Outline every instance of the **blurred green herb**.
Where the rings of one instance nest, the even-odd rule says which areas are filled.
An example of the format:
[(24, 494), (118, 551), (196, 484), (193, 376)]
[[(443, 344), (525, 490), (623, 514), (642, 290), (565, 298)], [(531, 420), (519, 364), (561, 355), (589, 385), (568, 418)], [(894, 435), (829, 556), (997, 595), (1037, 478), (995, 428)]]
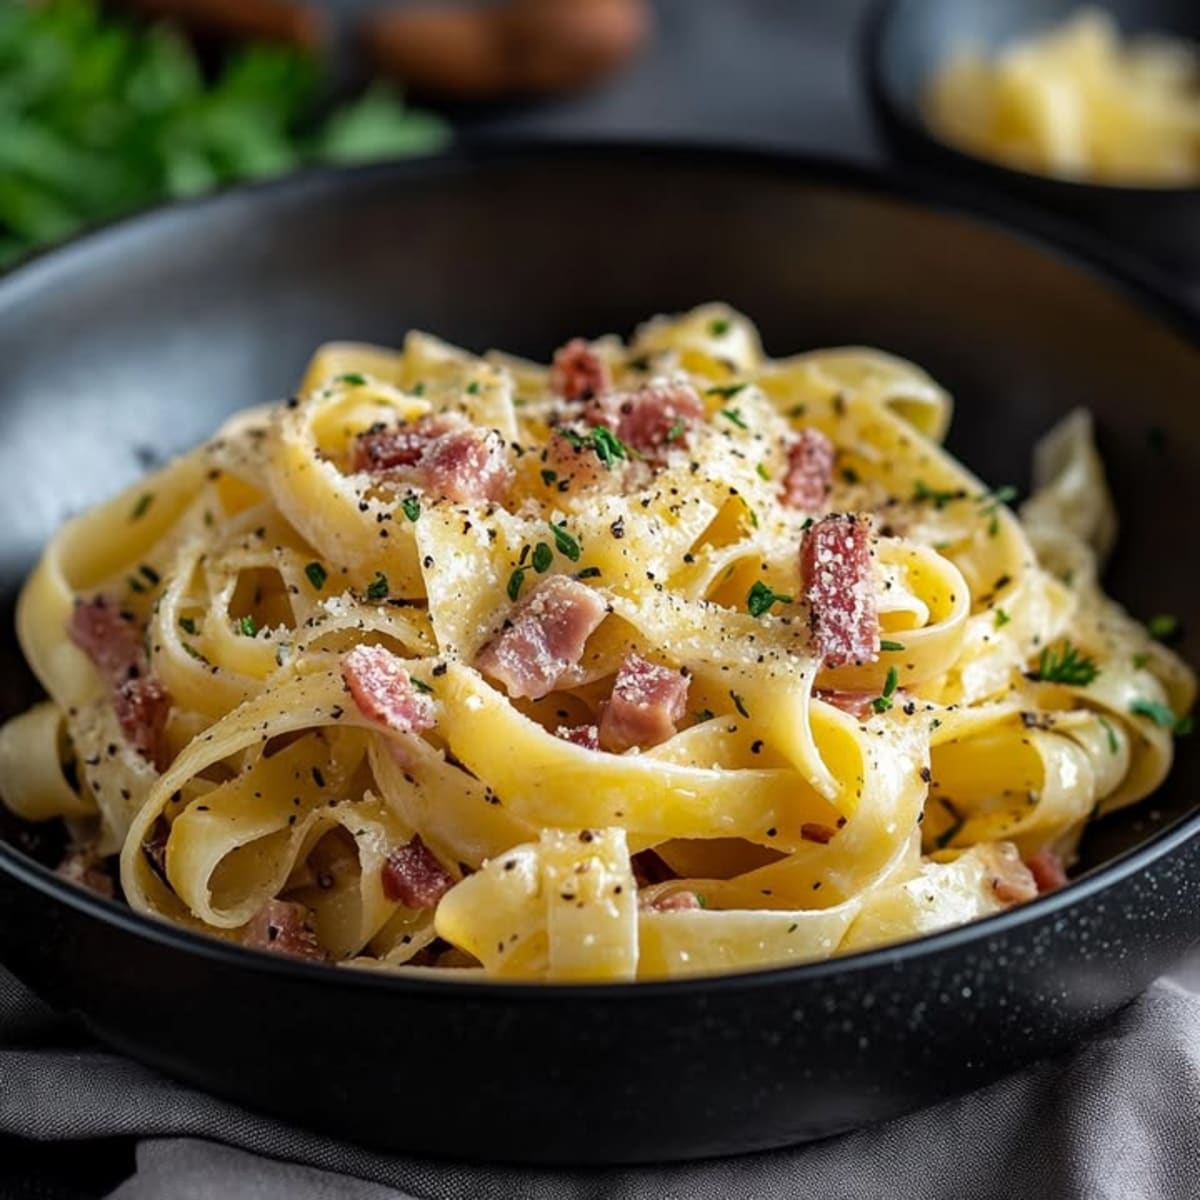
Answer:
[(0, 265), (8, 264), (35, 247), (64, 238), (86, 225), (113, 218), (163, 199), (197, 195), (233, 181), (275, 176), (312, 162), (347, 162), (434, 152), (449, 140), (446, 125), (432, 115), (407, 110), (395, 94), (380, 86), (321, 120), (317, 108), (323, 81), (318, 63), (297, 50), (266, 46), (248, 47), (231, 55), (208, 79), (187, 42), (167, 25), (141, 26), (103, 17), (95, 0), (60, 0), (35, 4), (0, 2)]

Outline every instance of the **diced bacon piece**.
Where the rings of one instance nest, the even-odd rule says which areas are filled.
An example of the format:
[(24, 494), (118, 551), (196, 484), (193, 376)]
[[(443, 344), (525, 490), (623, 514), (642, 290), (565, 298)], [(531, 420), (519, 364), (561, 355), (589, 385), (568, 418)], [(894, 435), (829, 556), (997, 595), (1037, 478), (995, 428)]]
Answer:
[(555, 731), (555, 736), (574, 745), (593, 750), (598, 750), (600, 746), (599, 734), (597, 726), (593, 725), (567, 726), (559, 726)]
[(550, 376), (550, 387), (554, 392), (570, 402), (584, 402), (607, 391), (611, 384), (610, 373), (606, 365), (583, 338), (573, 338), (555, 353)]
[(480, 651), (477, 661), (479, 669), (501, 682), (512, 697), (538, 699), (550, 692), (567, 669), (580, 661), (587, 639), (602, 622), (607, 610), (604, 599), (591, 588), (566, 576), (556, 575), (545, 579), (518, 604), (499, 631)]
[(640, 903), (640, 907), (652, 911), (666, 912), (673, 911), (698, 911), (704, 907), (696, 893), (688, 890), (683, 890), (657, 896), (650, 900)]
[(864, 516), (838, 512), (822, 518), (807, 529), (801, 542), (800, 559), (801, 576), (809, 609), (814, 644), (824, 664), (830, 667), (872, 661), (878, 657), (880, 646), (877, 609), (872, 577), (869, 522)]
[(342, 660), (342, 675), (358, 708), (363, 715), (395, 731), (408, 734), (419, 734), (433, 727), (436, 722), (434, 705), (429, 696), (417, 691), (402, 660), (384, 647), (376, 645), (358, 645), (347, 653)]
[(1035, 882), (1038, 894), (1044, 894), (1055, 891), (1067, 884), (1068, 878), (1062, 857), (1048, 848), (1042, 848), (1030, 855), (1024, 861)]
[(386, 898), (410, 909), (423, 909), (435, 907), (439, 900), (454, 884), (454, 880), (417, 834), (410, 842), (392, 849), (388, 855), (381, 872), (382, 887)]
[(632, 653), (624, 661), (616, 677), (612, 694), (603, 711), (599, 727), (600, 744), (607, 750), (619, 753), (635, 746), (645, 748), (660, 744), (675, 734), (677, 724), (686, 711), (689, 680), (679, 672), (648, 661)]
[(818, 513), (824, 511), (831, 486), (835, 449), (829, 438), (815, 428), (805, 428), (799, 432), (788, 448), (788, 465), (782, 488), (782, 501), (784, 505), (810, 513)]
[(110, 688), (112, 704), (122, 730), (128, 740), (142, 755), (161, 769), (166, 759), (165, 731), (171, 708), (171, 699), (163, 685), (150, 674), (148, 660), (141, 633), (134, 617), (99, 597), (76, 603), (67, 628), (69, 638), (88, 655)]
[(861, 721), (866, 719), (872, 714), (872, 701), (878, 697), (878, 693), (871, 693), (831, 689), (816, 689), (813, 694), (817, 699), (834, 706)]
[(1033, 873), (1020, 858), (1015, 846), (1010, 843), (999, 843), (984, 849), (992, 871), (991, 886), (995, 897), (1004, 904), (1013, 905), (1028, 902), (1039, 894), (1038, 884)]
[(289, 956), (313, 959), (323, 959), (325, 955), (320, 946), (312, 922), (312, 914), (303, 904), (273, 899), (242, 929), (243, 945)]
[(351, 467), (354, 472), (382, 473), (399, 468), (416, 466), (432, 440), (447, 432), (450, 426), (444, 419), (426, 416), (395, 427), (376, 426), (356, 437), (352, 455)]
[(97, 857), (92, 847), (76, 847), (69, 849), (54, 871), (59, 877), (107, 898), (113, 898), (115, 893), (113, 876), (102, 859)]
[(608, 393), (589, 404), (584, 416), (596, 425), (603, 425), (614, 431), (623, 443), (651, 461), (660, 461), (673, 445), (686, 446), (691, 429), (704, 419), (705, 411), (699, 395), (691, 385), (685, 382), (661, 382), (648, 384), (633, 392)]
[(512, 475), (503, 441), (495, 431), (472, 429), (442, 435), (431, 442), (422, 456), (419, 464), (423, 485), (432, 493), (458, 503), (486, 500), (499, 501), (508, 489)]
[(393, 428), (376, 428), (359, 435), (355, 443), (351, 463), (352, 471), (406, 477), (435, 495), (457, 503), (502, 499), (511, 481), (512, 473), (503, 439), (494, 431), (473, 427), (445, 416), (425, 416), (416, 421)]

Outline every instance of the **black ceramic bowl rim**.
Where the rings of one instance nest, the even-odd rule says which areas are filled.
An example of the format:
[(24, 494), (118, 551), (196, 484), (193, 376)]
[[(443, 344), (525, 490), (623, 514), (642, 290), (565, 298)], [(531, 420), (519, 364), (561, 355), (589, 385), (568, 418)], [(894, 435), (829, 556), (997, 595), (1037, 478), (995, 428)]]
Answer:
[[(354, 167), (313, 168), (279, 179), (233, 187), (207, 196), (165, 204), (84, 232), (62, 244), (33, 255), (0, 279), (0, 323), (27, 290), (53, 284), (56, 274), (88, 259), (92, 246), (137, 237), (142, 227), (186, 218), (189, 213), (280, 191), (339, 186), (339, 180), (390, 176), (419, 177), (430, 172), (487, 170), (492, 165), (532, 158), (559, 162), (617, 155), (719, 170), (726, 166), (761, 171), (827, 187), (841, 187), (913, 204), (1014, 236), (1114, 284), (1200, 347), (1200, 315), (1177, 297), (1139, 261), (1071, 228), (1008, 204), (988, 201), (910, 172), (877, 170), (836, 158), (739, 146), (651, 141), (538, 139), (465, 142), (449, 153), (429, 158)], [(1196, 810), (1055, 893), (980, 920), (896, 944), (813, 962), (711, 975), (601, 983), (528, 982), (400, 975), (379, 969), (336, 966), (266, 954), (151, 917), (65, 881), (9, 843), (0, 840), (0, 870), (41, 895), (129, 933), (232, 965), (254, 966), (263, 973), (368, 989), (495, 1002), (553, 994), (561, 1000), (621, 1000), (694, 991), (773, 988), (909, 963), (1074, 907), (1075, 903), (1113, 887), (1200, 834), (1200, 804)]]
[(909, 135), (936, 148), (959, 167), (988, 171), (1008, 186), (1059, 188), (1065, 197), (1094, 194), (1132, 203), (1171, 198), (1200, 200), (1200, 183), (1171, 185), (1151, 184), (1144, 185), (1108, 183), (1041, 173), (963, 150), (951, 142), (936, 135), (925, 121), (914, 118), (910, 105), (898, 99), (888, 82), (884, 64), (886, 39), (890, 28), (907, 0), (876, 0), (864, 22), (861, 43), (861, 61), (869, 98), (876, 111), (904, 128)]

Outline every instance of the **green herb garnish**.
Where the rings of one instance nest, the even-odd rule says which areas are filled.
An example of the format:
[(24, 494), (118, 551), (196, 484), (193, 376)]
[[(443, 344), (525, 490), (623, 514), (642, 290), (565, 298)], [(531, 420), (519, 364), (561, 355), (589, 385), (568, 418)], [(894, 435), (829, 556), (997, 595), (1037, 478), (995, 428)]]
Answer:
[(348, 372), (337, 377), (337, 382), (343, 383), (352, 386), (365, 386), (367, 382), (366, 376), (358, 372)]
[(152, 585), (159, 585), (161, 578), (159, 574), (153, 567), (146, 564), (139, 565), (139, 573)]
[(532, 554), (532, 566), (540, 575), (549, 570), (553, 560), (553, 552), (548, 544), (544, 542), (538, 542)]
[(748, 593), (746, 603), (748, 612), (755, 617), (760, 617), (768, 613), (774, 604), (793, 604), (794, 597), (776, 592), (762, 580), (754, 582)]
[(914, 485), (913, 500), (919, 502), (932, 502), (937, 510), (943, 509), (947, 504), (963, 498), (963, 491), (954, 489), (942, 490), (930, 488), (924, 481), (917, 479)]
[(318, 591), (322, 589), (327, 579), (327, 570), (318, 562), (311, 562), (305, 566), (305, 573), (312, 587)]
[(548, 486), (555, 484), (558, 478), (557, 472), (553, 469), (545, 468), (541, 470), (541, 477), (544, 484)]
[(893, 706), (894, 695), (898, 684), (899, 675), (895, 666), (891, 666), (888, 670), (881, 694), (871, 702), (871, 707), (877, 714), (885, 712)]
[(601, 574), (601, 569), (596, 566), (589, 566), (575, 573), (574, 578), (580, 580), (599, 577)]
[(747, 386), (746, 382), (737, 384), (718, 386), (713, 386), (706, 389), (706, 394), (726, 399), (731, 398), (741, 392)]
[(603, 426), (596, 426), (588, 433), (582, 436), (575, 431), (563, 428), (558, 431), (563, 438), (576, 449), (592, 449), (602, 463), (611, 471), (616, 460), (630, 460), (634, 454), (611, 430)]
[(1094, 659), (1083, 654), (1068, 641), (1064, 641), (1058, 651), (1049, 646), (1043, 648), (1039, 656), (1037, 669), (1026, 674), (1030, 680), (1083, 687), (1093, 682), (1100, 672)]
[(515, 603), (518, 599), (519, 595), (524, 582), (525, 574), (525, 569), (518, 567), (514, 569), (509, 578), (506, 589), (509, 599)]
[(770, 482), (772, 477), (768, 469), (764, 463), (759, 462), (756, 466), (755, 470), (759, 477), (765, 481)]
[(1147, 631), (1153, 639), (1164, 643), (1168, 643), (1178, 640), (1182, 634), (1182, 626), (1179, 618), (1172, 614), (1160, 614), (1152, 617), (1146, 624)]
[(368, 585), (365, 593), (368, 600), (376, 601), (385, 599), (389, 593), (389, 583), (386, 575), (381, 572), (377, 572), (374, 578)]
[(976, 499), (977, 504), (981, 513), (989, 518), (988, 530), (989, 536), (997, 536), (999, 529), (999, 512), (1000, 506), (1009, 503), (1017, 497), (1017, 489), (1010, 485), (1003, 485), (985, 493)]
[(725, 418), (738, 427), (746, 431), (749, 427), (738, 409), (721, 409), (718, 414)]
[(425, 682), (414, 676), (410, 676), (411, 684), (420, 694), (433, 694), (433, 688)]
[(130, 514), (130, 520), (135, 521), (144, 516), (153, 502), (154, 497), (153, 493), (148, 492), (142, 494), (137, 501)]
[(409, 521), (414, 523), (419, 519), (421, 512), (420, 502), (416, 496), (410, 495), (405, 497), (401, 503), (401, 508), (405, 516)]
[(881, 650), (887, 652), (900, 652), (905, 650), (905, 645), (899, 642), (886, 640), (881, 640), (880, 645)]
[(736, 692), (731, 690), (729, 694), (734, 704), (736, 709), (741, 716), (748, 719), (750, 715), (745, 706), (741, 696)]
[(1107, 743), (1111, 754), (1116, 755), (1119, 751), (1119, 744), (1114, 730), (1109, 721), (1102, 717), (1098, 720), (1105, 731), (1107, 739)]
[(678, 439), (684, 432), (686, 428), (686, 421), (682, 418), (678, 418), (666, 432), (665, 439), (668, 443)]
[(257, 635), (258, 627), (255, 619), (253, 615), (247, 615), (238, 619), (235, 625), (236, 630), (241, 636), (245, 636), (253, 638)]
[(480, 391), (480, 385), (478, 381), (472, 381), (466, 388), (467, 394), (474, 395), (478, 395)]
[(197, 631), (196, 621), (190, 617), (181, 617), (179, 620), (180, 627), (188, 634), (195, 635)]
[(997, 629), (1001, 628), (1011, 621), (1010, 615), (1002, 608), (996, 608), (994, 611), (994, 624)]
[(581, 558), (581, 547), (577, 540), (564, 528), (551, 523), (549, 527), (552, 533), (558, 551), (571, 561), (576, 562)]
[(730, 331), (731, 325), (729, 319), (720, 318), (712, 320), (709, 324), (709, 331), (712, 336), (717, 337), (726, 335)]
[(1178, 717), (1167, 705), (1152, 701), (1139, 699), (1130, 703), (1130, 712), (1135, 715), (1147, 717), (1160, 727), (1170, 730), (1178, 736), (1183, 736), (1192, 732), (1193, 720), (1191, 716)]

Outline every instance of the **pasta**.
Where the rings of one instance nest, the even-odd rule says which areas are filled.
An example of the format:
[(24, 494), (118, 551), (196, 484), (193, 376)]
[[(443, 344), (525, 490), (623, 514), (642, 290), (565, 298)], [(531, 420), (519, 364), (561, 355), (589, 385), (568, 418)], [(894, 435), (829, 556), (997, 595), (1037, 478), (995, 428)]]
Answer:
[(767, 359), (753, 324), (722, 304), (643, 324), (627, 346), (615, 337), (567, 343), (549, 368), (494, 352), (481, 358), (416, 332), (396, 351), (346, 343), (322, 346), (290, 401), (234, 416), (211, 441), (64, 527), (49, 545), (19, 600), (18, 636), (49, 698), (0, 729), (0, 796), (25, 820), (64, 819), (74, 840), (62, 873), (111, 892), (104, 863), (116, 857), (122, 898), (139, 912), (243, 944), (360, 967), (505, 979), (630, 980), (798, 963), (899, 940), (995, 913), (1060, 883), (1088, 820), (1149, 795), (1165, 777), (1196, 692), (1192, 671), (1102, 592), (1097, 575), (1116, 530), (1088, 415), (1073, 412), (1037, 448), (1034, 492), (1018, 516), (939, 446), (950, 419), (950, 397), (914, 364), (858, 347)]
[(1126, 185), (1193, 186), (1200, 178), (1200, 60), (1191, 44), (1159, 36), (1137, 38), (1122, 44), (1115, 22), (1104, 12), (1085, 8), (1061, 26), (1008, 48), (990, 59), (976, 52), (960, 52), (940, 70), (927, 88), (924, 108), (931, 127), (943, 138), (965, 150), (1028, 170), (1067, 178)]

